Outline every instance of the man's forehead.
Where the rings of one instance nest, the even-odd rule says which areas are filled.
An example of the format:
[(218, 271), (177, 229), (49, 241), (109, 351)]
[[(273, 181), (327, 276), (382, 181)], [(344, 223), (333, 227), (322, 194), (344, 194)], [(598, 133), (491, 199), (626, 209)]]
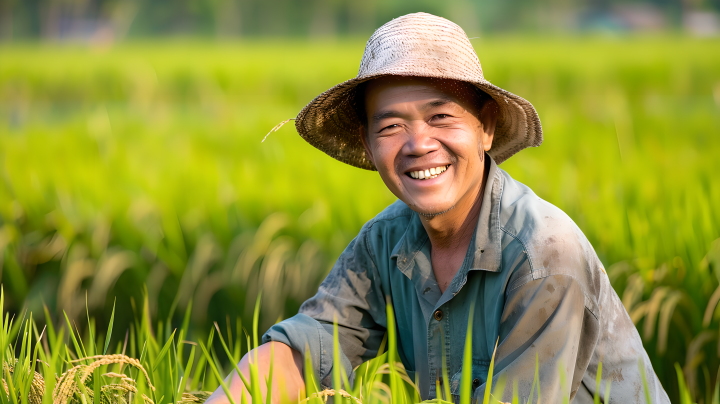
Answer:
[(438, 90), (449, 100), (464, 96), (468, 93), (474, 93), (476, 87), (469, 83), (457, 80), (427, 77), (407, 76), (383, 76), (366, 82), (366, 91), (375, 91), (385, 89), (401, 87), (408, 88), (417, 88), (421, 87)]
[[(469, 83), (455, 80), (408, 76), (386, 76), (368, 81), (364, 90), (366, 107), (376, 107), (394, 99), (401, 101), (423, 101), (422, 108), (428, 108), (437, 107), (449, 104), (475, 104), (481, 100), (476, 87)], [(371, 118), (373, 121), (380, 117), (373, 114)]]

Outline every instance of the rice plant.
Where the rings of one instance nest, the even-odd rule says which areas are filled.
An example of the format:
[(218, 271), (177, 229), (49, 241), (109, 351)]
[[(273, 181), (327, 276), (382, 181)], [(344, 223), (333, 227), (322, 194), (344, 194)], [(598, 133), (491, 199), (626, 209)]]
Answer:
[[(243, 337), (236, 335), (234, 342), (230, 331), (224, 336), (217, 323), (206, 341), (193, 342), (181, 339), (188, 330), (184, 326), (179, 330), (175, 329), (163, 343), (148, 326), (150, 321), (146, 310), (113, 351), (109, 350), (113, 327), (112, 320), (108, 326), (103, 347), (103, 337), (91, 334), (82, 339), (69, 321), (56, 331), (51, 321), (40, 332), (31, 315), (17, 323), (4, 310), (4, 291), (0, 291), (0, 339), (3, 390), (0, 390), (0, 403), (57, 404), (118, 404), (203, 403), (218, 384), (227, 392), (231, 404), (272, 402), (273, 385), (278, 379), (273, 377), (272, 359), (267, 379), (263, 378), (256, 363), (251, 359), (249, 367), (250, 375), (244, 375), (237, 366)], [(331, 397), (335, 402), (351, 404), (374, 403), (416, 403), (421, 401), (416, 384), (411, 380), (398, 360), (393, 308), (387, 304), (388, 331), (376, 358), (364, 363), (355, 370), (356, 376), (352, 385), (342, 366), (333, 366), (333, 388), (320, 391), (308, 355), (305, 370), (306, 396), (299, 399), (301, 403), (314, 404), (326, 403)], [(472, 366), (471, 347), (472, 321), (468, 325), (459, 396), (453, 398), (448, 388), (437, 387), (437, 397), (424, 403), (471, 403), (473, 392), (470, 371)], [(494, 375), (494, 353), (487, 376), (488, 381), (481, 402), (485, 404), (499, 404), (512, 374)], [(243, 394), (239, 401), (231, 396), (224, 378), (234, 371), (240, 374), (247, 395)], [(248, 352), (257, 347), (257, 328), (260, 303), (258, 298), (254, 312), (252, 338), (243, 330)], [(676, 363), (682, 404), (695, 403), (688, 390), (680, 367)], [(528, 403), (541, 401), (536, 358), (536, 373)], [(221, 343), (223, 352), (231, 363), (224, 368), (212, 342), (215, 335)], [(337, 326), (335, 322), (333, 355), (335, 363), (340, 360)], [(720, 384), (716, 384), (711, 404), (720, 404), (719, 392)], [(517, 380), (513, 380), (512, 403), (518, 403)], [(603, 367), (600, 363), (595, 402), (599, 402), (599, 382)], [(280, 403), (290, 403), (280, 386)], [(266, 383), (267, 397), (261, 393), (260, 383)], [(610, 382), (604, 396), (606, 403), (610, 396)], [(650, 403), (649, 393), (644, 382), (646, 403)], [(202, 353), (198, 355), (197, 346), (201, 348)], [(638, 362), (643, 375), (642, 362)], [(443, 363), (443, 373), (448, 372)]]

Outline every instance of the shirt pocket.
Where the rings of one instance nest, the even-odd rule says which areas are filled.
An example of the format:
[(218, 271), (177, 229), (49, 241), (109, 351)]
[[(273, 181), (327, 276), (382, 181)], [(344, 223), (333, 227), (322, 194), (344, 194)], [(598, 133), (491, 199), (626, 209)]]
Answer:
[[(477, 359), (473, 359), (472, 362), (471, 379), (470, 377), (472, 394), (480, 386), (486, 382), (487, 377), (489, 370), (490, 361), (481, 360)], [(460, 392), (462, 372), (462, 367), (458, 372), (453, 375), (451, 379), (451, 393), (456, 402)]]

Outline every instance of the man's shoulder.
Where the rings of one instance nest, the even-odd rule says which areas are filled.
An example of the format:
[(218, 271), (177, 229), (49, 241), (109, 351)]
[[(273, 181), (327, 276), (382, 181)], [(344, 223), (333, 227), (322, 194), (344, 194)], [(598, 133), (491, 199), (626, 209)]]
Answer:
[(570, 217), (559, 208), (537, 196), (531, 188), (512, 178), (506, 171), (500, 171), (504, 177), (500, 210), (500, 225), (503, 231), (512, 235), (524, 243), (534, 243), (555, 235), (572, 234), (584, 237), (578, 227)]
[(373, 218), (364, 224), (358, 235), (358, 239), (363, 240), (368, 249), (376, 251), (385, 250), (392, 250), (396, 244), (400, 241), (407, 230), (413, 218), (414, 212), (403, 202), (398, 200), (388, 206)]
[(396, 226), (407, 226), (411, 220), (414, 212), (403, 202), (400, 200), (396, 200), (364, 225), (364, 228), (371, 229), (375, 227)]
[(574, 278), (581, 283), (586, 294), (593, 294), (589, 289), (595, 289), (597, 278), (604, 270), (592, 246), (575, 222), (562, 210), (537, 196), (529, 187), (515, 180), (503, 171), (504, 180), (500, 210), (500, 226), (503, 231), (522, 244), (529, 260), (534, 279), (555, 275), (566, 275)]

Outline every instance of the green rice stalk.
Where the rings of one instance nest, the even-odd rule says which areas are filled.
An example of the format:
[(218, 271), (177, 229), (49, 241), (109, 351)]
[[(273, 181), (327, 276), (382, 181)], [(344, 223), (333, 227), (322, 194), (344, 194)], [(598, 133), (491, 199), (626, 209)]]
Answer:
[[(676, 362), (675, 368), (678, 380), (678, 384), (680, 395), (680, 404), (693, 404), (693, 401), (689, 391), (688, 391), (683, 372), (680, 366)], [(644, 367), (640, 361), (641, 371), (643, 375), (643, 384), (647, 403), (650, 403), (649, 393), (645, 376)]]
[[(239, 363), (233, 361), (232, 363), (236, 372), (240, 378), (244, 386), (247, 391), (251, 391), (251, 384), (246, 378), (241, 371), (239, 367)], [(230, 351), (222, 335), (219, 330), (217, 323), (215, 323), (215, 327), (218, 331), (218, 336), (220, 340), (222, 346), (225, 351), (226, 355), (232, 360), (233, 359), (231, 355)]]
[[(448, 401), (452, 401), (450, 386), (450, 380), (448, 374), (446, 352), (444, 348), (442, 351), (442, 376), (444, 383), (443, 382), (444, 394), (444, 400)], [(441, 346), (445, 347), (445, 338), (443, 329), (441, 327)], [(439, 393), (438, 392), (438, 397), (441, 397)]]
[[(602, 360), (598, 365), (597, 373), (596, 378), (596, 388), (594, 394), (593, 401), (594, 399), (594, 404), (600, 404), (600, 399), (599, 395), (601, 383), (602, 365)], [(604, 400), (608, 400), (607, 396)]]
[[(483, 404), (490, 404), (490, 396), (492, 389), (492, 382), (494, 374), (494, 361), (498, 343), (500, 338), (498, 337), (495, 345), (490, 364), (486, 384), (486, 388), (484, 394)], [(470, 325), (472, 322), (472, 315), (474, 308), (474, 302), (471, 308), (471, 318), (469, 321)], [(469, 327), (466, 338), (470, 338), (471, 332)], [(472, 348), (468, 348), (468, 344), (466, 341), (466, 350)], [(463, 365), (463, 373), (461, 376), (465, 375), (464, 371), (465, 367)], [(471, 362), (465, 362), (462, 364), (471, 363)], [(469, 376), (468, 377), (468, 384), (469, 382)]]
[(266, 387), (267, 391), (266, 395), (265, 402), (269, 404), (272, 403), (272, 391), (273, 381), (274, 359), (274, 346), (272, 343), (270, 347), (271, 351), (269, 370), (268, 376), (265, 381), (266, 383)]
[(258, 363), (257, 350), (255, 350), (258, 346), (258, 329), (260, 305), (262, 293), (260, 290), (257, 297), (253, 315), (253, 350), (254, 354), (252, 358), (248, 358), (253, 360), (249, 360), (249, 367), (251, 386), (251, 396), (253, 402), (262, 402), (262, 396), (260, 388), (260, 381)]
[(612, 380), (608, 380), (606, 383), (605, 393), (604, 397), (605, 401), (609, 403), (610, 401), (610, 394), (612, 382)]
[(403, 391), (400, 390), (400, 385), (397, 374), (396, 365), (398, 356), (397, 351), (396, 333), (394, 317), (394, 312), (389, 299), (386, 305), (387, 326), (388, 338), (389, 342), (388, 359), (390, 386), (391, 391), (395, 394), (393, 397), (393, 404), (398, 403), (402, 404), (406, 402), (406, 398)]
[(314, 394), (319, 392), (319, 390), (313, 368), (309, 347), (306, 346), (304, 358), (304, 375), (306, 394), (309, 398)]
[(182, 394), (184, 392), (187, 381), (186, 376), (190, 374), (192, 367), (194, 359), (195, 353), (195, 345), (193, 345), (189, 356), (188, 361), (184, 369), (183, 374), (180, 379), (177, 392), (178, 394)]
[[(475, 300), (470, 305), (465, 345), (463, 357), (461, 378), (460, 387), (460, 404), (470, 404), (471, 400), (472, 357), (472, 327), (474, 316), (474, 312)], [(489, 404), (489, 396), (492, 375), (489, 373), (486, 388), (486, 393), (482, 404)]]
[(645, 400), (647, 404), (651, 404), (650, 392), (648, 387), (646, 374), (643, 359), (642, 357), (638, 359), (638, 364), (642, 379), (645, 398)]
[(209, 365), (211, 370), (215, 373), (216, 377), (220, 384), (228, 399), (231, 404), (236, 404), (230, 390), (226, 384), (220, 376), (213, 360), (205, 346), (201, 340), (199, 344), (203, 353), (204, 354)]
[(567, 389), (567, 384), (566, 375), (564, 370), (565, 367), (563, 361), (561, 360), (558, 367), (560, 384), (561, 389), (562, 393), (562, 400), (563, 404), (569, 404), (569, 395), (566, 395), (565, 393)]

